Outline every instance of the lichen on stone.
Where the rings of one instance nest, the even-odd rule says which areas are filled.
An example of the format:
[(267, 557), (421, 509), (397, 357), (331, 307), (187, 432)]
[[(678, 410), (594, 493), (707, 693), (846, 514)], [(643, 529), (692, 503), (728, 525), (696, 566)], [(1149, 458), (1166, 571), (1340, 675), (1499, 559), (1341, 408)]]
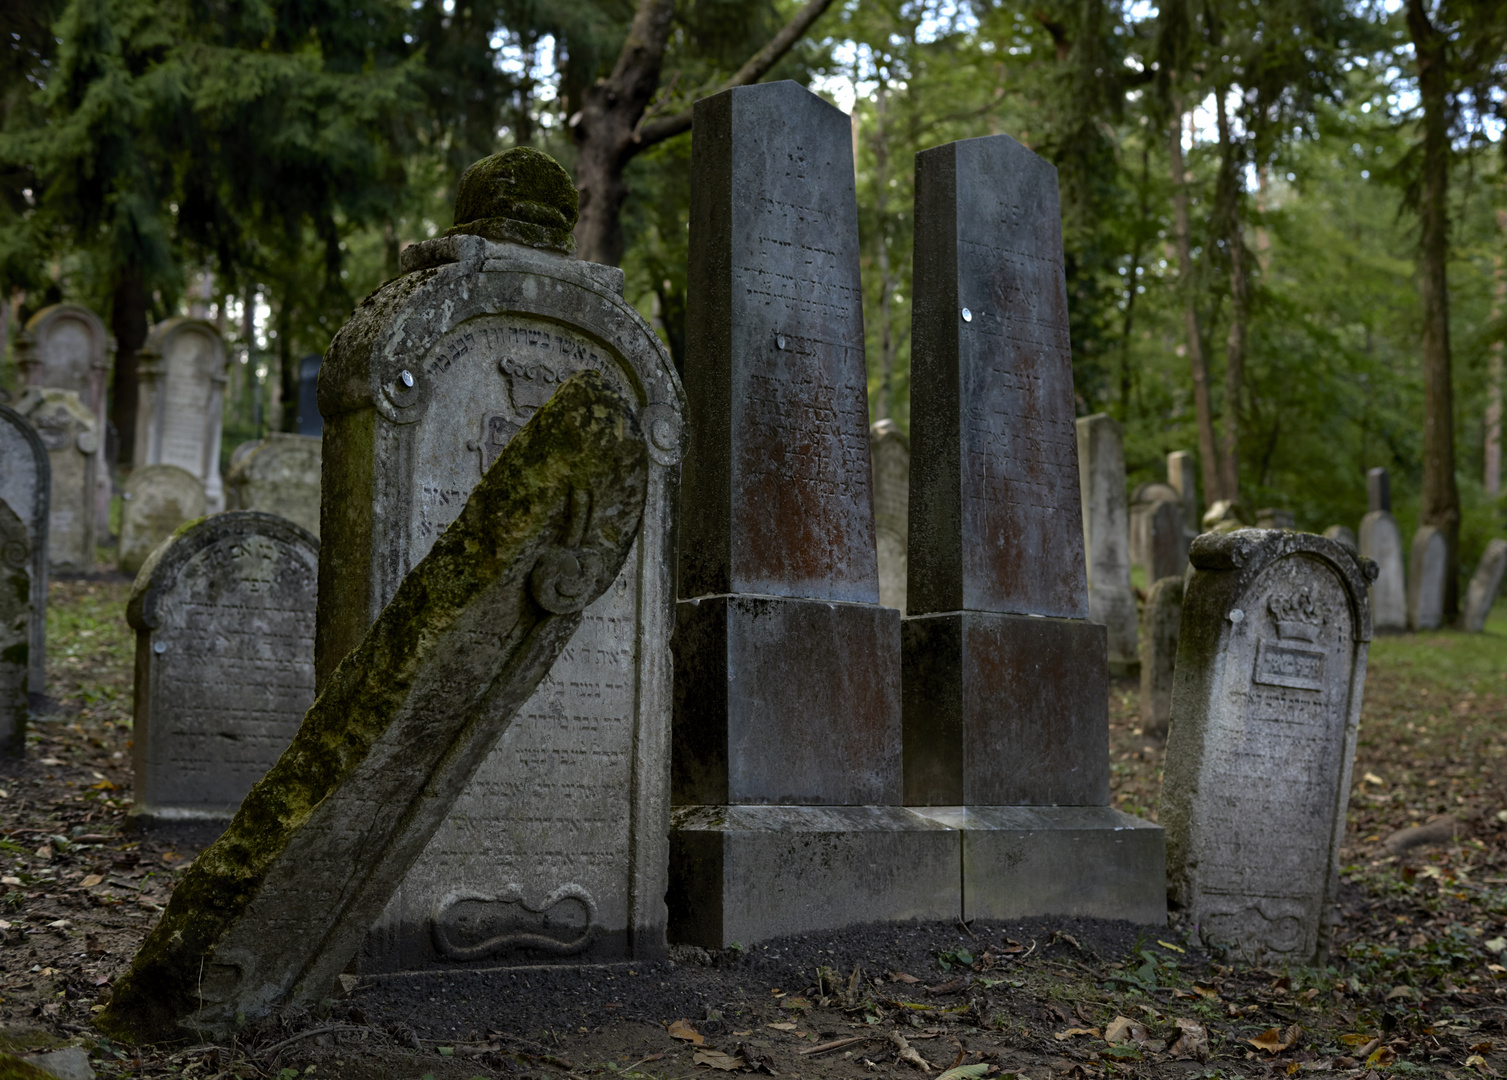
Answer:
[(475, 162), (461, 178), (456, 198), (454, 226), (444, 235), (470, 234), (501, 242), (511, 242), (568, 254), (575, 252), (573, 232), (578, 216), (578, 193), (567, 171), (548, 155), (529, 147), (517, 147)]

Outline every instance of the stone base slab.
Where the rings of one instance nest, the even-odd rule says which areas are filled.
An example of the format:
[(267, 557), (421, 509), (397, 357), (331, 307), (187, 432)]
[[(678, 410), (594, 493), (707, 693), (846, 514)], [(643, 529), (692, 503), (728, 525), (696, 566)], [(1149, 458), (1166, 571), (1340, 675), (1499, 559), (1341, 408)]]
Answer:
[(1108, 807), (1084, 807), (682, 806), (672, 811), (669, 902), (669, 941), (713, 949), (865, 923), (1068, 916), (1122, 919), (1145, 925), (1166, 925), (1165, 844), (1161, 828)]

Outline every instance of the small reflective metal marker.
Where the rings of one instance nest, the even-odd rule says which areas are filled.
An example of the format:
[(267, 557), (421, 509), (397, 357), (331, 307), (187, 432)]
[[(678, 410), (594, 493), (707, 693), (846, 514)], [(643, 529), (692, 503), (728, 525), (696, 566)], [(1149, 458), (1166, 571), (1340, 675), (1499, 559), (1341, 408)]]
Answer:
[(156, 654), (161, 654), (165, 653), (167, 646), (166, 641), (159, 640), (154, 642), (153, 649)]
[(778, 335), (776, 339), (777, 348), (781, 350), (785, 349), (786, 345), (786, 338), (782, 335)]
[(1243, 610), (1236, 608), (1229, 613), (1228, 617), (1231, 622), (1238, 625), (1244, 620), (1245, 616)]
[(961, 311), (962, 318), (966, 322), (972, 322), (972, 314), (970, 308), (964, 307)]
[(399, 377), (404, 386), (408, 388), (412, 388), (414, 384), (414, 379), (411, 373), (406, 369), (401, 371)]

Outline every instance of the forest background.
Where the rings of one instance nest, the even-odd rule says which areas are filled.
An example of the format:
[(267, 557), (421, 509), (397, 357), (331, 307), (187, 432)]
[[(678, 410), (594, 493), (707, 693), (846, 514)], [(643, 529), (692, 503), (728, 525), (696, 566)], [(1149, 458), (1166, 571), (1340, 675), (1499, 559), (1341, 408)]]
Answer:
[(1204, 506), (1220, 497), (1292, 510), (1301, 528), (1357, 524), (1366, 509), (1365, 469), (1387, 467), (1405, 537), (1422, 521), (1458, 534), (1458, 582), (1507, 522), (1500, 482), (1502, 342), (1507, 321), (1506, 5), (1493, 0), (996, 0), (76, 0), (0, 0), (0, 286), (6, 293), (0, 387), (15, 387), (14, 338), (32, 312), (67, 298), (104, 316), (119, 345), (111, 402), (115, 444), (130, 447), (136, 354), (151, 322), (182, 313), (217, 321), (233, 349), (224, 450), (271, 428), (293, 429), (299, 360), (322, 352), (358, 300), (396, 273), (400, 247), (447, 229), (458, 177), (471, 162), (511, 145), (537, 145), (571, 168), (583, 193), (580, 255), (624, 266), (628, 294), (683, 363), (692, 101), (728, 85), (781, 77), (799, 80), (853, 114), (871, 413), (908, 429), (913, 153), (955, 139), (1008, 132), (1059, 168), (1078, 413), (1109, 412), (1124, 425), (1130, 484), (1163, 479), (1169, 450), (1195, 451)]

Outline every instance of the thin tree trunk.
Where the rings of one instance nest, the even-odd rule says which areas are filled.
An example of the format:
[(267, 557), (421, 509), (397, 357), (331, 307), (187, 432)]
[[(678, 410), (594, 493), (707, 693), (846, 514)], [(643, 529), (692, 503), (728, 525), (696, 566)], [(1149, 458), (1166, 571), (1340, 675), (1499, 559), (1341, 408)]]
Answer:
[(297, 432), (297, 405), (299, 394), (299, 371), (293, 353), (291, 284), (285, 283), (283, 300), (279, 309), (277, 323), (278, 331), (277, 350), (278, 370), (276, 384), (278, 392), (274, 399), (274, 430)]
[(117, 447), (116, 462), (129, 467), (134, 461), (136, 420), (138, 405), (138, 354), (146, 339), (148, 331), (148, 296), (144, 279), (133, 269), (127, 269), (116, 285), (112, 297), (111, 329), (116, 339), (117, 348), (112, 381), (111, 418), (116, 430)]
[[(1503, 395), (1503, 343), (1500, 337), (1490, 345), (1488, 364), (1487, 404), (1485, 413), (1484, 454), (1485, 459), (1484, 478), (1486, 493), (1493, 498), (1499, 496), (1501, 488), (1501, 470)], [(1499, 253), (1494, 259), (1494, 294), (1492, 312), (1493, 321), (1499, 320), (1507, 304), (1507, 266)], [(1507, 209), (1499, 209), (1497, 213), (1498, 243), (1507, 237)]]
[(1239, 459), (1240, 415), (1248, 320), (1248, 289), (1245, 267), (1243, 232), (1240, 214), (1239, 156), (1232, 138), (1226, 107), (1227, 87), (1220, 86), (1216, 90), (1218, 124), (1224, 185), (1226, 240), (1230, 263), (1231, 319), (1226, 346), (1224, 430), (1221, 476), (1224, 498), (1239, 498)]
[(1420, 516), (1422, 523), (1439, 528), (1446, 538), (1448, 552), (1444, 610), (1446, 619), (1453, 619), (1458, 610), (1458, 539), (1461, 510), (1456, 482), (1447, 273), (1448, 241), (1447, 195), (1450, 148), (1447, 127), (1447, 37), (1431, 23), (1423, 0), (1408, 0), (1407, 21), (1415, 52), (1420, 96), (1424, 110), (1422, 175), (1419, 204), (1420, 226), (1419, 283), (1423, 301), (1424, 453)]
[[(1128, 422), (1131, 411), (1131, 396), (1133, 381), (1133, 368), (1130, 362), (1130, 351), (1134, 322), (1134, 314), (1138, 288), (1138, 278), (1144, 251), (1143, 235), (1138, 227), (1133, 250), (1126, 291), (1126, 303), (1122, 325), (1120, 387), (1121, 423)], [(1138, 225), (1143, 227), (1149, 215), (1148, 197), (1149, 189), (1149, 144), (1142, 144), (1142, 173), (1139, 188), (1139, 212)], [(1196, 523), (1189, 523), (1190, 527), (1196, 527)]]
[(1214, 431), (1206, 365), (1196, 304), (1196, 292), (1191, 250), (1191, 227), (1185, 165), (1181, 144), (1183, 117), (1180, 106), (1175, 105), (1173, 110), (1178, 122), (1169, 129), (1169, 155), (1173, 182), (1176, 244), (1179, 262), (1179, 286), (1182, 296), (1185, 330), (1193, 385), (1202, 477), (1207, 505), (1224, 498)]

